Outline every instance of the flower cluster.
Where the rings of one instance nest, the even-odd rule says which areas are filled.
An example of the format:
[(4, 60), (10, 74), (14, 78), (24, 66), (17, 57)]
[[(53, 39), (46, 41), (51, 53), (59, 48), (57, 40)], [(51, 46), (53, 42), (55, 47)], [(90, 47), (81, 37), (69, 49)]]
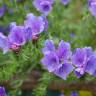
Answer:
[(91, 47), (87, 47), (83, 48), (77, 48), (74, 53), (72, 59), (72, 61), (75, 66), (76, 67), (75, 72), (78, 77), (80, 77), (86, 73), (89, 73), (91, 75), (96, 76), (96, 53), (94, 52), (93, 51)]
[(5, 53), (9, 51), (10, 49), (14, 51), (18, 51), (22, 45), (23, 45), (30, 40), (37, 39), (37, 35), (38, 35), (42, 32), (44, 31), (45, 25), (45, 20), (41, 17), (43, 16), (40, 16), (38, 17), (31, 13), (30, 12), (27, 16), (26, 20), (24, 21), (24, 25), (22, 26), (17, 26), (15, 22), (11, 23), (10, 26), (10, 31), (8, 36), (6, 36), (1, 33), (0, 34), (0, 47), (3, 51), (3, 53)]
[[(42, 13), (47, 16), (52, 10), (53, 5), (55, 1), (56, 0), (34, 0), (33, 4), (37, 10), (41, 12)], [(88, 4), (89, 10), (90, 11), (92, 15), (96, 17), (96, 0), (88, 0)], [(63, 5), (68, 5), (69, 4), (71, 0), (60, 0)]]
[[(44, 57), (41, 61), (45, 69), (46, 69), (50, 72), (51, 72), (60, 77), (64, 79), (66, 79), (73, 70), (77, 77), (81, 77), (82, 76), (86, 73), (90, 74), (91, 75), (96, 76), (96, 53), (94, 52), (93, 51), (91, 47), (79, 48), (78, 48), (73, 52), (71, 51), (71, 47), (69, 43), (62, 40), (60, 42), (58, 47), (56, 48), (53, 41), (51, 40), (46, 40), (45, 43), (45, 45), (42, 51), (44, 55)], [(17, 26), (15, 22), (11, 23), (10, 26), (10, 31), (8, 35), (9, 36), (5, 36), (1, 31), (0, 36), (0, 49), (4, 52), (2, 53), (6, 53), (11, 50), (18, 52), (23, 45), (27, 42), (31, 40), (36, 40), (39, 38), (39, 34), (42, 32), (47, 30), (48, 28), (48, 22), (46, 18), (48, 14), (52, 11), (53, 3), (54, 5), (55, 0), (34, 0), (33, 3), (33, 4), (37, 10), (41, 12), (44, 15), (40, 16), (35, 16), (35, 15), (31, 13), (27, 14), (26, 19), (24, 22), (24, 24), (22, 25)], [(89, 0), (88, 3), (90, 12), (91, 12), (93, 16), (96, 16), (96, 0)], [(2, 17), (4, 15), (5, 9), (4, 8), (0, 8), (0, 17)], [(61, 0), (62, 4), (67, 5), (70, 1), (71, 0)]]
[(68, 78), (67, 77), (73, 70), (74, 69), (76, 76), (79, 77), (83, 76), (85, 73), (89, 73), (91, 75), (96, 76), (96, 53), (94, 52), (93, 51), (91, 47), (79, 48), (78, 48), (72, 53), (70, 45), (68, 42), (64, 42), (63, 39), (59, 44), (58, 48), (56, 49), (54, 44), (52, 40), (46, 40), (45, 43), (45, 45), (42, 51), (44, 55), (44, 57), (41, 61), (45, 69), (46, 69), (50, 72), (51, 72), (60, 77), (64, 79)]
[(67, 76), (72, 72), (74, 68), (71, 62), (70, 63), (72, 52), (71, 51), (70, 44), (66, 42), (65, 42), (62, 40), (59, 44), (58, 48), (56, 49), (54, 44), (52, 40), (46, 40), (45, 45), (45, 46), (42, 51), (43, 51), (44, 57), (41, 61), (44, 66), (45, 69), (48, 69), (48, 71), (53, 73), (58, 76), (64, 79), (66, 79)]
[[(37, 10), (44, 14), (46, 17), (52, 10), (53, 5), (55, 1), (55, 0), (34, 0), (33, 4)], [(61, 3), (65, 5), (68, 5), (70, 1), (71, 0), (61, 0)]]

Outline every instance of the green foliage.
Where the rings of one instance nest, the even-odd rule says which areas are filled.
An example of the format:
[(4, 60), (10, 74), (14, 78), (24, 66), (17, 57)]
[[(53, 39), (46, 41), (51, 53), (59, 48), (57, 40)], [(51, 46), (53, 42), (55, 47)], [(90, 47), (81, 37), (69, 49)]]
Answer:
[(33, 95), (36, 96), (46, 96), (47, 90), (47, 88), (52, 81), (54, 77), (53, 76), (52, 74), (48, 73), (45, 72), (42, 77), (39, 81), (39, 83), (37, 87), (35, 87), (37, 88), (33, 90)]

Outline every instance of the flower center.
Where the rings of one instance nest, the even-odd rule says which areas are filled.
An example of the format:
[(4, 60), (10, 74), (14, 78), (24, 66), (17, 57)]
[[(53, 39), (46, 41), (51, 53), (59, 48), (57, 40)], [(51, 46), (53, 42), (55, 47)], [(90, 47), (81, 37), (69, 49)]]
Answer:
[(21, 46), (14, 44), (12, 44), (11, 47), (12, 50), (17, 53), (21, 50), (20, 49)]
[(49, 9), (49, 4), (48, 6), (47, 4), (43, 6), (43, 9), (46, 11), (50, 10)]

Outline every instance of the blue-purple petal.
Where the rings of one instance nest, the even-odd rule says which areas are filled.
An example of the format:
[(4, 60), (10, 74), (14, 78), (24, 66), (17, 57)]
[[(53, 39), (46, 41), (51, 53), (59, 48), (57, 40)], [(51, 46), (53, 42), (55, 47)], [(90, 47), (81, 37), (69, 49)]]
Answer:
[(52, 8), (52, 4), (54, 3), (54, 0), (34, 0), (33, 4), (36, 8), (36, 9), (46, 15), (47, 15), (51, 12)]
[(86, 68), (85, 70), (87, 70), (85, 71), (91, 75), (95, 73), (94, 72), (96, 71), (96, 54), (94, 54), (94, 55), (90, 57), (87, 63)]
[(9, 47), (7, 37), (5, 36), (1, 33), (0, 34), (0, 48), (3, 52), (4, 54), (8, 52), (9, 51)]
[(43, 54), (46, 54), (50, 52), (51, 51), (55, 51), (55, 49), (54, 42), (51, 40), (46, 40), (44, 46), (44, 48), (42, 50)]
[(92, 15), (96, 17), (96, 0), (88, 0), (89, 10), (90, 11)]
[(75, 70), (75, 72), (74, 72), (77, 77), (79, 78), (83, 76), (84, 75), (80, 74), (81, 73)]
[(0, 17), (2, 17), (3, 16), (5, 12), (4, 8), (0, 8)]
[(73, 71), (74, 67), (69, 63), (66, 63), (62, 64), (62, 66), (56, 70), (55, 69), (54, 74), (60, 77), (65, 80), (66, 80), (66, 79), (71, 72)]
[(48, 70), (50, 72), (52, 72), (61, 66), (59, 63), (59, 59), (55, 52), (50, 52), (49, 54), (45, 55), (45, 56), (41, 61), (44, 66), (44, 68)]
[(79, 96), (78, 92), (77, 91), (73, 91), (71, 94), (71, 96)]
[(83, 49), (85, 49), (87, 53), (86, 53), (88, 58), (94, 54), (92, 53), (94, 53), (92, 48), (90, 47), (86, 47)]
[(0, 96), (7, 96), (6, 93), (5, 88), (4, 87), (0, 87)]
[(26, 41), (25, 37), (24, 28), (23, 26), (16, 26), (11, 29), (9, 34), (8, 37), (10, 43), (18, 45), (24, 45)]
[(31, 34), (34, 36), (35, 35), (37, 35), (44, 31), (44, 27), (45, 23), (42, 17), (40, 15), (39, 17), (35, 16), (31, 13), (30, 12), (27, 16), (27, 18), (24, 23), (25, 25), (25, 29), (27, 29), (26, 32), (29, 28), (31, 33), (32, 32)]
[(86, 60), (87, 56), (86, 50), (83, 48), (82, 49), (78, 48), (77, 48), (75, 52), (73, 53), (72, 60), (73, 64), (78, 67), (83, 65), (83, 64), (87, 62)]
[(66, 42), (65, 42), (62, 40), (59, 44), (59, 46), (57, 52), (59, 59), (64, 60), (69, 59), (71, 56), (71, 52), (72, 54), (70, 44)]

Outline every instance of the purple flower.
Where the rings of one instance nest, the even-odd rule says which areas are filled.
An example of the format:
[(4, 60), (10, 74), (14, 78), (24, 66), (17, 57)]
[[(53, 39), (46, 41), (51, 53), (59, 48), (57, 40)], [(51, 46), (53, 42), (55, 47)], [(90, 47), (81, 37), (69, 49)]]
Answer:
[(62, 92), (60, 95), (61, 96), (65, 96)]
[(21, 46), (25, 44), (26, 42), (25, 35), (24, 31), (25, 33), (24, 28), (23, 26), (16, 26), (15, 23), (12, 23), (10, 27), (11, 29), (10, 28), (10, 32), (8, 36), (9, 37), (4, 36), (1, 32), (0, 35), (0, 47), (3, 51), (3, 53), (5, 53), (9, 51), (11, 49), (15, 51), (19, 49), (20, 47)]
[(5, 88), (4, 87), (0, 87), (0, 96), (7, 96), (5, 90)]
[(67, 5), (69, 4), (70, 0), (61, 0), (62, 4)]
[(7, 10), (7, 6), (8, 5), (4, 4), (3, 5), (0, 9), (0, 17), (3, 17), (5, 13)]
[(89, 0), (88, 2), (89, 10), (93, 16), (96, 16), (96, 0)]
[(10, 26), (12, 26), (12, 29), (11, 27), (10, 32), (8, 36), (8, 42), (10, 49), (11, 49), (16, 52), (17, 52), (21, 49), (19, 48), (26, 43), (25, 32), (25, 30), (23, 26), (17, 26), (14, 24)]
[(10, 32), (8, 36), (8, 41), (9, 39), (10, 44), (15, 44), (19, 46), (24, 45), (26, 41), (25, 36), (25, 32), (24, 34), (25, 31), (23, 26), (18, 26), (14, 25), (10, 30)]
[(91, 47), (87, 47), (83, 48), (77, 48), (74, 54), (73, 55), (72, 59), (73, 63), (76, 67), (75, 72), (77, 76), (78, 77), (82, 77), (80, 76), (84, 75), (85, 72), (90, 73), (88, 74), (93, 75), (95, 73), (96, 69), (96, 54), (93, 52)]
[(52, 4), (54, 3), (54, 0), (34, 0), (33, 4), (37, 9), (39, 11), (46, 15), (47, 15), (51, 12), (52, 8)]
[(63, 41), (63, 40), (59, 43), (59, 47), (56, 49), (53, 41), (51, 40), (46, 40), (45, 45), (42, 51), (43, 51), (44, 57), (41, 61), (45, 69), (46, 69), (50, 72), (51, 72), (60, 77), (64, 79), (66, 79), (69, 74), (73, 71), (73, 67), (71, 63), (70, 62), (71, 55), (70, 44), (66, 42)]
[(44, 31), (45, 22), (44, 21), (42, 17), (41, 16), (39, 17), (33, 15), (35, 14), (29, 13), (27, 16), (27, 20), (25, 20), (24, 25), (25, 25), (25, 29), (26, 39), (30, 38), (29, 39), (29, 40), (32, 39), (32, 36), (37, 35)]
[(71, 95), (72, 96), (79, 96), (78, 92), (74, 91), (73, 91)]
[(0, 10), (0, 17), (2, 17), (3, 16), (5, 12), (5, 8), (3, 7), (1, 7)]

